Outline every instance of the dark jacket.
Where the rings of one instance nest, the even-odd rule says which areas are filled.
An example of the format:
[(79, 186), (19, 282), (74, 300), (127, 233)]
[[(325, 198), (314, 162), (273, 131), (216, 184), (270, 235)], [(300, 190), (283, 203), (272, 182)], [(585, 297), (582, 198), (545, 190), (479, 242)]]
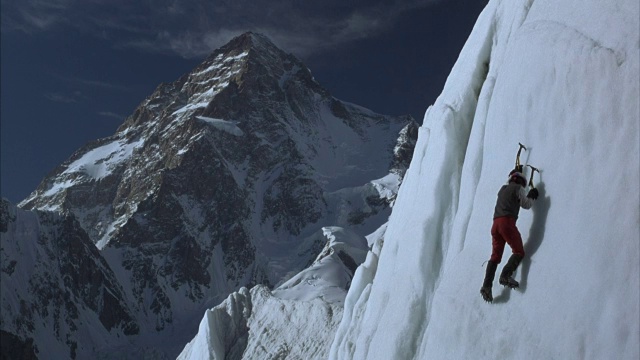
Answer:
[(519, 214), (520, 207), (527, 209), (531, 208), (534, 200), (526, 196), (526, 192), (524, 187), (514, 182), (510, 182), (499, 190), (493, 218), (508, 216), (517, 219)]

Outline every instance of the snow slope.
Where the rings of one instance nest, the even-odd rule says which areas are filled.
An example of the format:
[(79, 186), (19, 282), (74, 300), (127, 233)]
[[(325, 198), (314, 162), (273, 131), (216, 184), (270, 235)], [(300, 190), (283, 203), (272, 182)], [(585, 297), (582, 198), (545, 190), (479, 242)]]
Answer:
[(368, 246), (366, 238), (358, 235), (354, 232), (340, 227), (324, 227), (321, 235), (327, 239), (326, 245), (319, 254), (313, 264), (273, 290), (273, 296), (284, 299), (308, 301), (318, 298), (330, 303), (342, 304), (357, 266), (362, 263), (365, 259)]
[(342, 316), (343, 302), (355, 269), (364, 259), (368, 241), (354, 232), (338, 227), (327, 227), (322, 229), (322, 236), (327, 240), (326, 245), (312, 265), (272, 291), (260, 284), (249, 290), (245, 287), (232, 294), (221, 304), (207, 311), (193, 340), (187, 344), (177, 359), (245, 359), (326, 359), (329, 347)]
[[(411, 164), (397, 198), (379, 257), (372, 252), (357, 271), (345, 302), (344, 316), (330, 352), (330, 359), (638, 359), (640, 355), (640, 252), (639, 21), (639, 3), (635, 0), (608, 1), (594, 0), (491, 0), (480, 16), (437, 102), (427, 110)], [(522, 161), (542, 169), (535, 179), (541, 195), (531, 211), (522, 211), (518, 222), (527, 255), (515, 276), (522, 284), (519, 290), (505, 290), (494, 282), (494, 304), (482, 302), (479, 292), (491, 246), (490, 229), (496, 193), (513, 167), (518, 141), (528, 146)], [(503, 265), (510, 254), (506, 249)]]
[(212, 118), (201, 116), (196, 116), (197, 119), (205, 122), (213, 126), (218, 129), (226, 132), (236, 136), (241, 136), (245, 134), (242, 131), (238, 126), (238, 122)]
[(328, 347), (342, 314), (342, 306), (327, 303), (318, 298), (308, 301), (280, 299), (273, 296), (267, 287), (259, 284), (250, 291), (245, 288), (231, 295), (221, 304), (210, 310), (207, 310), (199, 328), (198, 335), (189, 343), (178, 357), (178, 360), (195, 359), (221, 360), (226, 359), (262, 360), (267, 359), (326, 359)]

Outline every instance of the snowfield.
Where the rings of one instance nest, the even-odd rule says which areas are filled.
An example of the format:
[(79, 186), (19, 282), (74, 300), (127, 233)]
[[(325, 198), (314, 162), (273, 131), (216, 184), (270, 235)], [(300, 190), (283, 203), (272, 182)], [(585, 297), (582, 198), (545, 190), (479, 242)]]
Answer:
[(238, 126), (239, 122), (225, 120), (212, 118), (201, 116), (196, 116), (197, 119), (205, 122), (211, 125), (220, 130), (224, 131), (228, 133), (237, 136), (241, 136), (245, 134), (242, 131)]

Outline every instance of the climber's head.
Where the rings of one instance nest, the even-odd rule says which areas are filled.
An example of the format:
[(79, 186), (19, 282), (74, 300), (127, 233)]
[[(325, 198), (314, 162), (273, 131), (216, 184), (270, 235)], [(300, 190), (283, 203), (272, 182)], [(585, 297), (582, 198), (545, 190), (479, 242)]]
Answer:
[(527, 181), (523, 174), (519, 172), (514, 169), (509, 174), (509, 178), (508, 183), (514, 182), (522, 186), (526, 186)]

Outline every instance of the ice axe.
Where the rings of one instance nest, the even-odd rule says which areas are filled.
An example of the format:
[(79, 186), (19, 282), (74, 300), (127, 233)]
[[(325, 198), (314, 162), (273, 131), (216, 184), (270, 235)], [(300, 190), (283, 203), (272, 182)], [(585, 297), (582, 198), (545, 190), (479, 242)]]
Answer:
[(517, 153), (515, 165), (515, 170), (521, 173), (523, 172), (523, 165), (521, 165), (520, 160), (520, 155), (523, 148), (526, 152), (527, 149), (523, 144), (519, 143), (519, 149)]
[(530, 165), (526, 165), (532, 169), (532, 170), (529, 182), (529, 185), (532, 187), (530, 188), (535, 188), (533, 181), (534, 173), (536, 172), (540, 173), (539, 169)]

